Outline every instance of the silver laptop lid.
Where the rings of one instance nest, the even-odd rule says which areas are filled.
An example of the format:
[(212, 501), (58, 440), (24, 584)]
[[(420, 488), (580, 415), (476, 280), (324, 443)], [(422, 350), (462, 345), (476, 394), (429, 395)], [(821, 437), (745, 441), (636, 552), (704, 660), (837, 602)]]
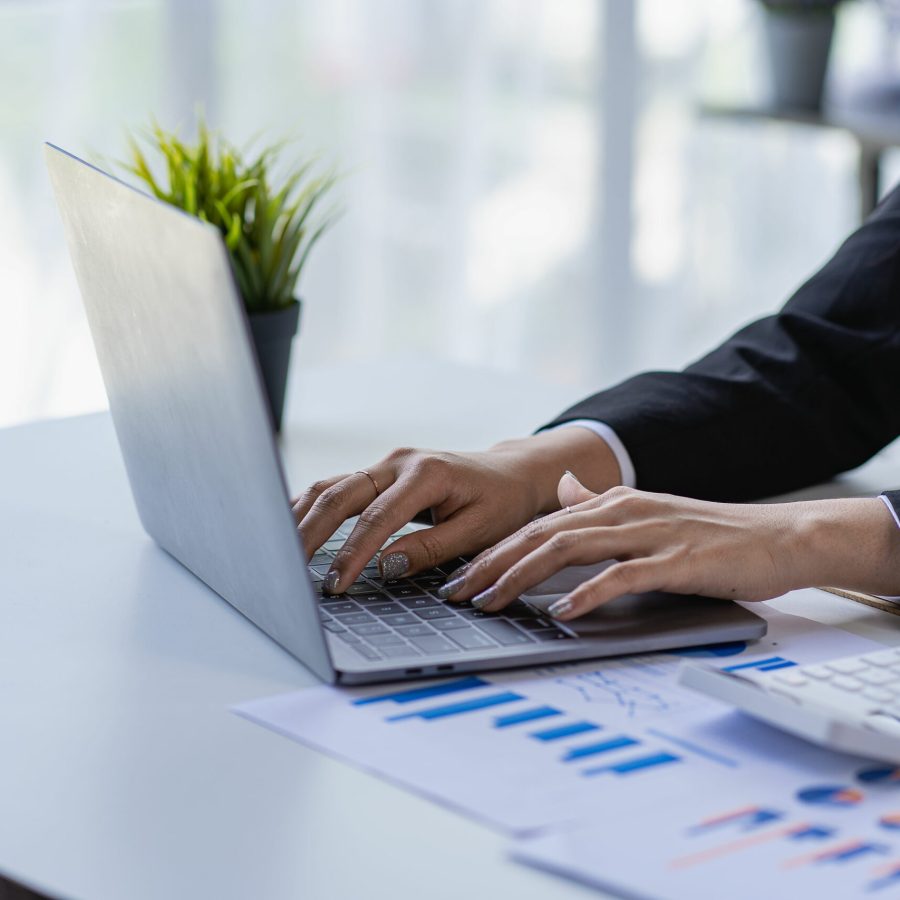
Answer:
[(112, 416), (140, 518), (150, 537), (254, 623), (326, 681), (335, 679), (292, 516), (248, 327), (224, 243), (216, 228), (130, 187), (49, 143), (45, 155), (107, 392)]

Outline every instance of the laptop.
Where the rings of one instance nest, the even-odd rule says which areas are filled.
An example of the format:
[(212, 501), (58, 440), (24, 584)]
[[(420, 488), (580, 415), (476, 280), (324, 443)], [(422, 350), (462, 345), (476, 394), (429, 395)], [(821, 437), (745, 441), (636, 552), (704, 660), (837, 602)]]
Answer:
[(757, 638), (766, 631), (766, 621), (733, 602), (653, 593), (622, 597), (587, 617), (562, 625), (544, 614), (545, 606), (590, 572), (571, 569), (520, 599), (500, 615), (438, 600), (436, 591), (461, 558), (407, 579), (382, 584), (374, 561), (340, 597), (325, 596), (320, 588), (332, 554), (350, 531), (348, 522), (308, 561), (299, 540), (247, 320), (222, 236), (213, 226), (163, 203), (49, 143), (46, 159), (109, 400), (111, 413), (141, 524), (156, 543), (323, 680), (351, 684), (442, 675), (446, 673), (538, 665)]

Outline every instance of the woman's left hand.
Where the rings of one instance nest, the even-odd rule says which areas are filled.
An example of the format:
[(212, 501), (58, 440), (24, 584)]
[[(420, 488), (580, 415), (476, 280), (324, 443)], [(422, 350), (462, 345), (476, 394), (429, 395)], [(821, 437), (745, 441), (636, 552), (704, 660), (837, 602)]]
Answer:
[(877, 499), (828, 500), (775, 504), (725, 504), (616, 487), (599, 496), (587, 490), (568, 472), (560, 481), (558, 492), (562, 510), (532, 522), (479, 556), (442, 589), (441, 595), (453, 601), (471, 600), (475, 607), (492, 612), (499, 611), (525, 591), (566, 567), (615, 560), (612, 565), (551, 605), (549, 613), (560, 620), (571, 620), (621, 595), (657, 590), (747, 601), (764, 601), (800, 587), (830, 585), (887, 594), (900, 594), (900, 533), (883, 503)]

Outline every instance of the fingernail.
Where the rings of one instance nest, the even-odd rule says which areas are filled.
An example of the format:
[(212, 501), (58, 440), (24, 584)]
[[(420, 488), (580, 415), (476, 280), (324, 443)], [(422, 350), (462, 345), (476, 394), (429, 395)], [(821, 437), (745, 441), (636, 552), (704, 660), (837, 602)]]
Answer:
[(466, 579), (465, 575), (458, 577), (454, 577), (445, 582), (445, 584), (438, 588), (437, 593), (441, 599), (446, 599), (458, 591), (464, 586)]
[(567, 469), (564, 473), (564, 475), (568, 475), (580, 485), (583, 486), (581, 482), (573, 472)]
[(386, 581), (394, 580), (403, 576), (409, 570), (409, 557), (404, 553), (398, 552), (388, 554), (380, 559), (380, 564), (382, 579)]
[(338, 594), (338, 585), (340, 578), (340, 573), (334, 569), (330, 569), (326, 575), (323, 583), (324, 591), (329, 594)]
[(497, 587), (493, 586), (471, 599), (471, 605), (477, 609), (482, 609), (491, 604), (496, 597), (497, 593)]
[(559, 617), (568, 613), (573, 609), (574, 605), (572, 600), (568, 598), (562, 598), (549, 606), (548, 613), (555, 618)]

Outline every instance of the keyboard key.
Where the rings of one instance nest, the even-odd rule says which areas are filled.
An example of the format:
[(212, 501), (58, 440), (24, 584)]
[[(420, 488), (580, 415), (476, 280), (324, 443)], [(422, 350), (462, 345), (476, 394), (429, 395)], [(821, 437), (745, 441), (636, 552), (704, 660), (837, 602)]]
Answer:
[(416, 609), (415, 614), (422, 619), (428, 620), (445, 618), (449, 617), (458, 618), (455, 612), (443, 606), (434, 606), (431, 607)]
[(460, 558), (455, 558), (444, 563), (440, 563), (438, 568), (447, 575), (450, 575), (458, 569), (467, 564), (467, 560)]
[(458, 614), (468, 619), (472, 619), (491, 618), (491, 614), (485, 613), (484, 611), (472, 608), (460, 608)]
[(386, 592), (392, 597), (398, 599), (402, 599), (420, 597), (425, 597), (426, 595), (424, 591), (416, 585), (410, 583), (406, 584), (400, 583), (395, 586), (390, 586), (386, 587)]
[(478, 622), (477, 626), (502, 645), (507, 646), (530, 643), (533, 639), (509, 623), (502, 620), (488, 620)]
[(404, 607), (399, 604), (393, 603), (383, 603), (381, 604), (371, 604), (366, 607), (366, 611), (378, 617), (396, 614), (401, 614), (405, 613)]
[[(384, 633), (376, 633), (368, 632), (366, 635), (368, 643), (380, 648), (390, 645), (406, 644), (402, 637), (392, 632)], [(365, 626), (357, 626), (360, 627), (367, 627)]]
[(440, 631), (446, 631), (464, 628), (471, 628), (471, 624), (457, 615), (447, 618), (439, 618), (431, 621), (431, 625), (436, 629)]
[(390, 629), (377, 622), (373, 624), (365, 624), (351, 625), (350, 628), (356, 634), (364, 636), (391, 634)]
[(529, 631), (530, 636), (540, 642), (545, 642), (561, 640), (572, 640), (572, 636), (558, 628)]
[(485, 635), (473, 627), (470, 626), (463, 630), (455, 630), (447, 633), (448, 638), (463, 648), (470, 650), (481, 649), (494, 647), (497, 645)]
[(410, 638), (411, 642), (422, 651), (427, 654), (455, 653), (459, 652), (457, 647), (452, 644), (445, 638), (437, 634), (432, 634), (427, 636), (413, 637)]
[(343, 546), (344, 540), (342, 537), (337, 539), (333, 539), (326, 541), (322, 548), (333, 552), (340, 549)]
[(334, 633), (339, 633), (347, 630), (337, 622), (333, 620), (322, 624), (324, 628)]
[(309, 566), (324, 565), (331, 565), (332, 554), (326, 551), (322, 551), (320, 550), (313, 555), (309, 561)]
[(363, 643), (351, 644), (352, 649), (356, 651), (362, 656), (369, 660), (378, 660), (382, 658), (381, 654), (376, 650)]
[(436, 590), (446, 582), (446, 577), (442, 575), (430, 575), (428, 576), (418, 576), (411, 579), (414, 584), (423, 590), (428, 591), (432, 591)]
[(545, 618), (541, 617), (530, 619), (515, 620), (517, 626), (531, 632), (549, 629), (558, 630), (552, 622)]
[(324, 563), (312, 565), (308, 566), (309, 571), (315, 573), (324, 577), (329, 570), (331, 565), (330, 561)]
[(408, 599), (403, 599), (400, 601), (405, 608), (413, 610), (436, 606), (438, 605), (437, 601), (430, 597), (420, 597)]
[(382, 619), (383, 622), (394, 627), (400, 626), (415, 625), (419, 623), (417, 617), (410, 613), (402, 613), (402, 614), (387, 616)]
[(392, 645), (379, 648), (384, 657), (388, 658), (413, 657), (417, 657), (421, 656), (420, 652), (407, 644), (402, 645)]
[(842, 659), (827, 663), (828, 668), (842, 675), (851, 675), (866, 668), (865, 664), (854, 657), (849, 659)]
[(390, 602), (391, 598), (378, 591), (373, 590), (369, 593), (353, 594), (353, 601), (362, 605), (368, 609), (372, 604), (384, 604)]
[(355, 643), (361, 641), (361, 638), (355, 634), (349, 631), (344, 631), (336, 634), (343, 641), (349, 643)]
[(528, 619), (536, 617), (540, 615), (540, 613), (520, 600), (515, 600), (502, 611), (506, 617), (514, 619)]
[(835, 687), (845, 691), (854, 692), (859, 690), (864, 686), (862, 681), (849, 675), (839, 675), (832, 679), (830, 683)]
[(354, 602), (338, 599), (323, 598), (322, 602), (325, 606), (326, 612), (332, 615), (341, 615), (347, 613), (355, 613), (362, 612), (362, 608)]
[(340, 616), (338, 620), (341, 624), (347, 626), (351, 625), (372, 624), (377, 623), (377, 620), (373, 617), (364, 612), (360, 612)]
[(402, 626), (397, 628), (397, 632), (407, 637), (430, 636), (432, 635), (437, 636), (436, 632), (431, 628), (423, 623), (414, 625)]
[(344, 594), (354, 597), (358, 595), (368, 595), (374, 593), (380, 593), (371, 583), (364, 581), (358, 581), (348, 586)]

